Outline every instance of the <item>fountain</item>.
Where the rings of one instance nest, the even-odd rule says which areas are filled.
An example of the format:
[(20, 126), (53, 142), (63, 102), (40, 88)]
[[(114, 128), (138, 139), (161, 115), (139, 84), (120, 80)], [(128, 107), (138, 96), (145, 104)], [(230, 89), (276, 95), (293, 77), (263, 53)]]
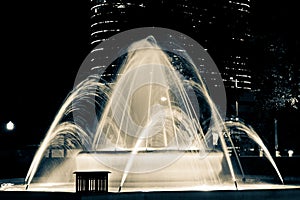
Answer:
[[(244, 131), (261, 147), (282, 181), (280, 173), (268, 150), (254, 130), (236, 123), (225, 123), (224, 118), (226, 111), (226, 98), (221, 77), (214, 63), (205, 50), (193, 40), (178, 32), (160, 28), (144, 28), (124, 32), (104, 42), (94, 49), (84, 62), (78, 74), (74, 87), (58, 112), (32, 162), (25, 181), (27, 190), (43, 190), (47, 188), (52, 191), (74, 191), (74, 171), (110, 171), (109, 180), (109, 191), (113, 192), (140, 191), (172, 191), (201, 190), (236, 190), (242, 188), (244, 184), (235, 172), (228, 150), (228, 143), (225, 138), (229, 139), (229, 146), (234, 145), (230, 138), (230, 134), (227, 129), (232, 126), (238, 126)], [(237, 157), (238, 165), (242, 172), (242, 165), (239, 161), (236, 151), (234, 153)], [(53, 159), (53, 152), (59, 154), (61, 158)]]

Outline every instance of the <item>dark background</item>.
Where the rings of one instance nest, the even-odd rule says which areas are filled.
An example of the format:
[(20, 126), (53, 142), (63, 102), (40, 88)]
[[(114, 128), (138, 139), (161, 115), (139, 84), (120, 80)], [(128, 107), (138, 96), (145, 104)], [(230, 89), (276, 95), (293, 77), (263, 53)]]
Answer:
[[(17, 0), (10, 2), (1, 2), (1, 40), (0, 45), (1, 49), (0, 84), (0, 144), (1, 156), (12, 159), (15, 155), (12, 150), (32, 146), (33, 153), (42, 140), (64, 100), (73, 87), (76, 73), (84, 59), (90, 50), (89, 43), (89, 12), (88, 1), (55, 0), (51, 1), (25, 1)], [(298, 30), (300, 15), (297, 11), (297, 1), (290, 0), (286, 1), (256, 0), (252, 10), (252, 31), (258, 36), (253, 38), (257, 41), (257, 60), (264, 60), (263, 51), (263, 42), (271, 38), (281, 38), (287, 47), (288, 51), (286, 55), (292, 58), (299, 67), (299, 39), (300, 35)], [(290, 126), (294, 131), (299, 129), (295, 124), (299, 119), (298, 110), (295, 114), (291, 114), (289, 120), (286, 114), (281, 118), (286, 118), (286, 122), (292, 122)], [(281, 136), (281, 139), (294, 141), (293, 145), (297, 147), (299, 143), (298, 137), (292, 136)], [(5, 129), (5, 124), (10, 120), (15, 123), (16, 129), (10, 132)], [(257, 64), (252, 66), (255, 73), (260, 74), (261, 66)], [(280, 131), (284, 132), (284, 127)]]
[[(68, 93), (72, 88), (76, 73), (88, 52), (88, 25), (88, 4), (84, 1), (56, 1), (15, 1), (1, 5), (1, 55), (0, 84), (1, 97), (0, 110), (0, 118), (1, 132), (0, 147), (28, 144), (38, 144), (42, 139), (63, 102)], [(4, 125), (10, 120), (14, 122), (16, 126), (15, 131), (3, 136)], [(6, 141), (9, 136), (11, 140)]]

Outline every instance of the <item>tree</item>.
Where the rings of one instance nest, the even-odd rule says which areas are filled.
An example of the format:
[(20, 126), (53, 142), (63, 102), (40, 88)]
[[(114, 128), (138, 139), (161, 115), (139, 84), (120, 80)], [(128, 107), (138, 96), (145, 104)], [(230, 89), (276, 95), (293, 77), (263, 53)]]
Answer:
[(295, 52), (290, 52), (286, 43), (279, 38), (277, 38), (268, 42), (267, 43), (264, 49), (264, 65), (261, 69), (258, 82), (259, 82), (259, 89), (256, 96), (260, 106), (262, 110), (274, 113), (275, 112), (287, 110), (299, 110), (300, 89), (299, 68), (296, 64), (292, 62), (291, 55)]
[(257, 67), (254, 71), (254, 80), (257, 89), (256, 94), (256, 109), (259, 114), (257, 116), (257, 125), (265, 138), (265, 140), (269, 141), (269, 145), (273, 147), (274, 137), (274, 118), (278, 119), (278, 123), (280, 128), (278, 131), (281, 138), (281, 144), (286, 143), (281, 148), (289, 148), (293, 145), (296, 149), (297, 144), (295, 143), (297, 137), (299, 137), (297, 133), (297, 119), (299, 119), (300, 113), (299, 109), (300, 107), (300, 77), (299, 64), (296, 52), (291, 46), (287, 39), (278, 35), (273, 34), (271, 35), (266, 35), (257, 40), (256, 53), (255, 51), (256, 62), (254, 63)]

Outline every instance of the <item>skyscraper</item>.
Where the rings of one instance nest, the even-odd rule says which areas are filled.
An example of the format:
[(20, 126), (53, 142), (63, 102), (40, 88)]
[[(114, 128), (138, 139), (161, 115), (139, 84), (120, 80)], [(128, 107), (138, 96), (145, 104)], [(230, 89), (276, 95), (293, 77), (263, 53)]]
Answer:
[(196, 0), (160, 0), (156, 1), (116, 0), (107, 1), (105, 0), (91, 0), (90, 19), (91, 17), (91, 43), (92, 47), (109, 37), (119, 32), (133, 28), (145, 26), (161, 26), (182, 32), (196, 39), (203, 47), (208, 49), (208, 51), (217, 62), (224, 78), (224, 83), (227, 88), (235, 88), (247, 90), (251, 90), (251, 73), (248, 66), (248, 62), (249, 58), (247, 50), (248, 43), (251, 36), (251, 32), (249, 24), (249, 20), (251, 8), (251, 4), (250, 0), (204, 0), (200, 1)]
[(224, 32), (228, 33), (227, 37), (228, 43), (224, 47), (225, 52), (222, 52), (222, 61), (224, 70), (223, 74), (225, 85), (229, 88), (237, 90), (251, 90), (252, 86), (251, 81), (251, 73), (249, 65), (249, 44), (251, 37), (251, 32), (249, 22), (250, 13), (251, 9), (251, 4), (250, 0), (228, 0), (224, 6), (224, 13), (226, 22), (223, 26)]
[(250, 91), (252, 87), (251, 81), (252, 79), (249, 67), (249, 51), (248, 47), (251, 36), (251, 32), (249, 24), (249, 20), (251, 9), (251, 0), (152, 0), (154, 1), (146, 0), (141, 1), (135, 0), (91, 0), (90, 5), (90, 42), (92, 49), (101, 42), (119, 32), (134, 28), (150, 26), (170, 28), (188, 35), (198, 41), (208, 52), (215, 61), (221, 73), (227, 92), (237, 94), (237, 91)]
[(134, 26), (133, 21), (134, 17), (132, 16), (136, 15), (136, 17), (145, 10), (145, 4), (139, 1), (135, 0), (91, 0), (90, 3), (90, 43), (92, 47), (94, 47), (101, 42), (105, 40), (111, 36), (122, 31), (129, 29)]

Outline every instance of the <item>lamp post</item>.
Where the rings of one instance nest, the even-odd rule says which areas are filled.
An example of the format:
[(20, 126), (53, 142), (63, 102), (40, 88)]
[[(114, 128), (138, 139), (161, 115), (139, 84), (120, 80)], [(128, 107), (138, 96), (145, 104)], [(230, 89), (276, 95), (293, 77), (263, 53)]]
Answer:
[(280, 156), (280, 152), (278, 150), (278, 137), (277, 124), (277, 120), (275, 117), (274, 122), (274, 133), (275, 139), (274, 137), (275, 141), (275, 156), (278, 157)]
[(236, 110), (235, 116), (235, 120), (238, 121), (239, 119), (239, 112), (238, 97), (238, 81), (239, 80), (235, 79), (235, 97), (236, 95), (235, 99), (236, 97), (235, 101), (236, 99), (235, 104), (235, 112)]

